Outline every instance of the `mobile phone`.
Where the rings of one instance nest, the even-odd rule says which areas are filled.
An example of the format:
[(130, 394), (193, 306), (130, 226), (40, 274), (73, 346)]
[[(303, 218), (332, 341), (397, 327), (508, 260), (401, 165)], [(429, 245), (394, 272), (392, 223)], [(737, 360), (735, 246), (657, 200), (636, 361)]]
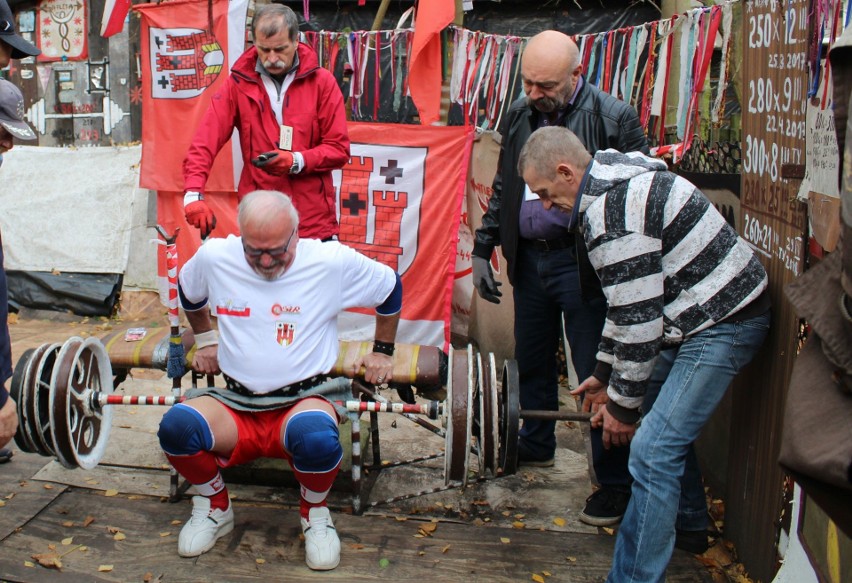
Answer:
[(269, 152), (261, 154), (256, 158), (251, 161), (256, 166), (261, 166), (265, 164), (277, 156), (278, 156), (278, 152)]

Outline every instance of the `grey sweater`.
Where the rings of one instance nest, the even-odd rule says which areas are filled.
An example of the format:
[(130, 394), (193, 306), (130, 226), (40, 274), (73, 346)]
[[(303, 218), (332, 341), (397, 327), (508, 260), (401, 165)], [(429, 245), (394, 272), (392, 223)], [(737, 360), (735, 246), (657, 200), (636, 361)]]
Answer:
[(617, 406), (635, 410), (640, 406), (655, 359), (664, 345), (672, 345), (729, 317), (758, 298), (767, 286), (767, 274), (749, 246), (725, 220), (704, 195), (690, 182), (668, 171), (665, 162), (637, 153), (622, 154), (612, 149), (598, 152), (593, 159), (579, 203), (581, 212), (585, 212), (584, 235), (591, 262), (600, 278), (609, 306), (598, 355), (599, 366), (595, 376), (609, 378), (608, 396)]

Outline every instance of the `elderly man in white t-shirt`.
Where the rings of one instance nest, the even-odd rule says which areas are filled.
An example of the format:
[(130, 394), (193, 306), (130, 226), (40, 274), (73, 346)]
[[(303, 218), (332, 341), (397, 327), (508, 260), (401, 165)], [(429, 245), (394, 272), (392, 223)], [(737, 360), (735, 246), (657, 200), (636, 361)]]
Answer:
[[(382, 383), (392, 379), (392, 355), (401, 306), (402, 288), (398, 273), (340, 243), (298, 238), (298, 213), (287, 195), (272, 191), (255, 191), (241, 200), (238, 217), (241, 236), (210, 240), (182, 268), (179, 278), (179, 295), (197, 343), (192, 369), (202, 373), (223, 373), (227, 387), (188, 392), (189, 400), (171, 409), (162, 419), (158, 436), (169, 461), (196, 489), (191, 520), (181, 530), (178, 554), (192, 558), (211, 549), (218, 538), (233, 530), (234, 514), (219, 469), (263, 457), (286, 458), (301, 486), (300, 510), (308, 567), (317, 570), (333, 569), (339, 564), (340, 543), (325, 502), (343, 456), (338, 433), (339, 415), (330, 399), (348, 389), (348, 381), (326, 379), (338, 356), (337, 314), (352, 307), (376, 307), (376, 328), (373, 350), (353, 364), (358, 371), (363, 365), (367, 382)], [(210, 310), (218, 317), (218, 332), (212, 328)]]

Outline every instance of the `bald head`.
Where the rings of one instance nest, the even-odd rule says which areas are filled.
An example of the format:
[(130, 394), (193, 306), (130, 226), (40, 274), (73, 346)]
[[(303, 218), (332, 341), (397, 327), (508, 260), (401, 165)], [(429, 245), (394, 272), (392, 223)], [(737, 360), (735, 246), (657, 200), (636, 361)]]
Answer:
[(289, 196), (277, 191), (260, 190), (247, 194), (240, 203), (238, 213), (238, 221), (241, 233), (253, 233), (279, 230), (283, 233), (289, 234), (293, 227), (298, 227), (298, 214)]
[(581, 73), (579, 54), (579, 50), (576, 44), (569, 36), (555, 30), (549, 30), (537, 34), (528, 41), (523, 53), (521, 67), (524, 90), (532, 107), (544, 113), (552, 113), (565, 106), (572, 97)]

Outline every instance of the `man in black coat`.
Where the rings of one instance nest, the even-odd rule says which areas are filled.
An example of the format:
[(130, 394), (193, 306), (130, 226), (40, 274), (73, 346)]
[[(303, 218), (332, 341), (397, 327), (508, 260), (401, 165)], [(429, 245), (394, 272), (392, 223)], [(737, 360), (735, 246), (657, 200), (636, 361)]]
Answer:
[[(482, 298), (498, 304), (500, 294), (489, 264), (494, 248), (499, 245), (508, 265), (508, 278), (513, 287), (515, 311), (515, 355), (520, 371), (520, 407), (531, 410), (558, 410), (558, 365), (556, 357), (563, 321), (577, 378), (586, 379), (593, 371), (607, 307), (596, 276), (585, 255), (585, 248), (570, 217), (553, 209), (545, 211), (539, 198), (527, 188), (516, 168), (520, 152), (532, 132), (542, 126), (561, 125), (573, 131), (592, 155), (599, 149), (614, 148), (622, 152), (639, 151), (648, 154), (648, 144), (637, 114), (631, 106), (596, 88), (583, 77), (578, 47), (569, 36), (551, 29), (529, 39), (522, 56), (521, 73), (526, 96), (515, 101), (498, 129), (502, 137), (501, 156), (488, 208), (475, 235), (473, 255), (473, 282)], [(628, 447), (604, 449), (601, 429), (592, 430), (593, 465), (601, 488), (590, 497), (579, 519), (599, 527), (618, 523), (629, 501), (631, 479), (627, 469)], [(556, 444), (554, 421), (526, 420), (520, 432), (519, 463), (523, 465), (552, 466)]]

